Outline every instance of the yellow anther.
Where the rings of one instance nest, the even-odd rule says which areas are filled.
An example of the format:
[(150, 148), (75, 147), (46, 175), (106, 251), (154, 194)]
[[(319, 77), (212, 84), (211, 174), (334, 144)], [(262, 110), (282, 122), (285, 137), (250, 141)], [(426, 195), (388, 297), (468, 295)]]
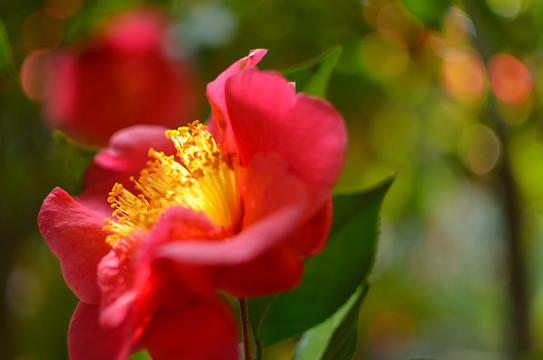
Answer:
[(107, 200), (113, 209), (113, 219), (105, 219), (103, 230), (113, 232), (105, 239), (110, 245), (114, 245), (120, 240), (128, 236), (135, 230), (150, 231), (165, 210), (174, 206), (181, 206), (197, 212), (203, 211), (218, 228), (232, 229), (238, 226), (241, 220), (241, 202), (238, 188), (236, 171), (229, 163), (206, 126), (202, 125), (196, 120), (185, 127), (181, 127), (176, 130), (167, 130), (164, 135), (174, 143), (180, 162), (172, 155), (168, 156), (151, 148), (147, 154), (153, 159), (147, 162), (147, 168), (142, 170), (138, 179), (130, 178), (139, 194), (134, 195), (119, 183), (115, 184)]

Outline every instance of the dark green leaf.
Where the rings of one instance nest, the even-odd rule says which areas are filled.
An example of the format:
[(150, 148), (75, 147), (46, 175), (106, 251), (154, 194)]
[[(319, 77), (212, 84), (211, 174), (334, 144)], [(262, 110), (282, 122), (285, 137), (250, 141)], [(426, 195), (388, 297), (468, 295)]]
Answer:
[(307, 261), (303, 280), (298, 287), (287, 292), (270, 297), (250, 299), (249, 308), (252, 327), (263, 346), (268, 346), (303, 332), (323, 321), (337, 311), (366, 279), (373, 264), (377, 239), (379, 209), (385, 195), (393, 180), (390, 179), (371, 191), (348, 194), (339, 194), (333, 196), (334, 210), (334, 218), (329, 240), (323, 252)]
[(53, 133), (53, 137), (59, 149), (66, 164), (68, 173), (71, 183), (72, 191), (75, 195), (82, 191), (82, 181), (84, 173), (98, 151), (98, 149), (89, 147), (76, 143), (62, 132), (56, 129)]
[(401, 0), (411, 13), (427, 26), (435, 28), (439, 28), (441, 24), (443, 18), (446, 12), (450, 7), (452, 3), (452, 0)]
[(355, 292), (337, 312), (325, 321), (311, 329), (303, 335), (299, 342), (294, 355), (293, 360), (351, 360), (356, 349), (357, 337), (358, 314), (361, 303), (367, 292), (368, 286), (358, 288)]
[(18, 82), (16, 76), (15, 71), (10, 44), (6, 29), (2, 20), (0, 18), (0, 76), (4, 77), (12, 86), (17, 87)]
[(295, 67), (283, 71), (283, 75), (290, 81), (296, 82), (296, 89), (310, 95), (318, 96), (324, 98), (326, 94), (326, 90), (330, 76), (336, 63), (342, 51), (342, 46), (335, 46), (319, 56)]

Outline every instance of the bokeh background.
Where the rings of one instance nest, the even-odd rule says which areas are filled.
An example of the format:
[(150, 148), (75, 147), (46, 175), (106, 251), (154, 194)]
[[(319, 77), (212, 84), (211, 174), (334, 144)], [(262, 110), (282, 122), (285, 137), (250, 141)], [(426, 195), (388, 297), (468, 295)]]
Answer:
[[(370, 290), (361, 310), (357, 360), (429, 358), (458, 360), (543, 359), (543, 263), (543, 127), (542, 112), (543, 44), (543, 2), (532, 0), (401, 1), (397, 0), (190, 0), (21, 0), (0, 2), (0, 18), (4, 23), (13, 53), (15, 78), (0, 80), (0, 359), (27, 360), (66, 359), (66, 332), (76, 300), (63, 281), (57, 261), (39, 234), (35, 220), (44, 197), (56, 186), (70, 188), (65, 166), (44, 119), (42, 57), (84, 44), (104, 21), (119, 13), (144, 6), (158, 9), (168, 15), (176, 56), (191, 63), (197, 78), (194, 85), (201, 120), (210, 114), (204, 99), (204, 86), (229, 65), (255, 47), (270, 49), (259, 67), (282, 70), (311, 59), (338, 44), (344, 49), (330, 80), (327, 97), (344, 116), (351, 136), (346, 165), (337, 190), (368, 188), (394, 173), (398, 176), (382, 208), (381, 237)], [(266, 359), (290, 359), (294, 344), (286, 342), (267, 350)]]

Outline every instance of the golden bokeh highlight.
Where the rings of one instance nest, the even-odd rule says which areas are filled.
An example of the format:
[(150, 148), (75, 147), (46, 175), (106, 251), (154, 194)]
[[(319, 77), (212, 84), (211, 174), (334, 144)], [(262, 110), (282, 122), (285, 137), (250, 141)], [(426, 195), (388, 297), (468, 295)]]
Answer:
[(500, 159), (502, 152), (502, 146), (500, 141), (494, 130), (487, 126), (482, 124), (473, 124), (465, 129), (461, 135), (458, 144), (458, 154), (464, 166), (477, 175), (485, 175), (494, 169)]
[(483, 63), (477, 55), (469, 50), (461, 49), (449, 50), (446, 55), (441, 68), (441, 78), (442, 84), (447, 94), (457, 101), (468, 102), (473, 102), (479, 100), (482, 96), (484, 92), (486, 79)]
[(501, 16), (508, 18), (514, 18), (521, 14), (525, 10), (527, 5), (530, 0), (486, 0), (488, 7), (495, 13)]
[(39, 50), (31, 53), (26, 57), (22, 64), (20, 72), (20, 82), (22, 90), (29, 99), (36, 100), (42, 100), (44, 93), (44, 75), (46, 72), (46, 68), (50, 54), (50, 50)]

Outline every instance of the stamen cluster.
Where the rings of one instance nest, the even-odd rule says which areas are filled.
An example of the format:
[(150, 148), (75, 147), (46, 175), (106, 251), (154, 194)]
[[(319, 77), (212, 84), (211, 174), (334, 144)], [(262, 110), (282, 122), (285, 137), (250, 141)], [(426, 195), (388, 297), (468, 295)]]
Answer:
[(203, 211), (215, 226), (228, 230), (237, 227), (241, 220), (242, 207), (237, 182), (237, 173), (234, 165), (229, 162), (205, 126), (195, 121), (185, 127), (166, 131), (166, 135), (174, 144), (177, 150), (177, 155), (168, 155), (150, 148), (149, 156), (155, 160), (149, 160), (147, 169), (142, 170), (138, 179), (131, 178), (140, 194), (135, 195), (119, 183), (115, 184), (107, 200), (114, 210), (111, 218), (106, 218), (103, 229), (114, 233), (107, 237), (106, 242), (112, 246), (136, 230), (151, 230), (164, 211), (174, 206), (181, 206), (197, 212)]

